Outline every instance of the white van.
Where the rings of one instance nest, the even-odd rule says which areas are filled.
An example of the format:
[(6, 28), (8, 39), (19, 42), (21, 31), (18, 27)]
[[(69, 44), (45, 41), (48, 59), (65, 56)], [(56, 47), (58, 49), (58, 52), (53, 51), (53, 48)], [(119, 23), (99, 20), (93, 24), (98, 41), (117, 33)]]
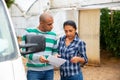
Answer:
[(24, 67), (22, 62), (22, 58), (19, 48), (17, 38), (15, 33), (14, 28), (11, 21), (8, 10), (7, 9), (5, 2), (4, 1), (6, 0), (0, 0), (0, 80), (27, 80), (26, 77), (26, 75)]

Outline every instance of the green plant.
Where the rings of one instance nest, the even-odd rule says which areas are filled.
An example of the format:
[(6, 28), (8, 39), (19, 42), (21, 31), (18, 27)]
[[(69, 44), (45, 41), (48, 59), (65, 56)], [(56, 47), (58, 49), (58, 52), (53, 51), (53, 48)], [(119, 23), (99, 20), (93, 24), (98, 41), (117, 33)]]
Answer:
[(10, 7), (14, 2), (16, 0), (5, 0), (6, 3), (8, 8), (10, 8)]
[(120, 11), (111, 11), (108, 9), (102, 9), (101, 11), (101, 15), (100, 19), (101, 17), (100, 26), (100, 39), (101, 47), (111, 52), (113, 52), (111, 53), (115, 56), (120, 56)]

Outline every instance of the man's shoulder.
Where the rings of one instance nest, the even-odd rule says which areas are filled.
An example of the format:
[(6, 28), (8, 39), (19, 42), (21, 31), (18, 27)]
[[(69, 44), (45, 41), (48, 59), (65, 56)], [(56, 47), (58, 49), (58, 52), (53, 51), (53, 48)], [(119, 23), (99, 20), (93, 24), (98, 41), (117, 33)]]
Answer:
[(33, 32), (37, 30), (35, 27), (31, 27), (24, 29), (28, 32)]
[(49, 35), (53, 35), (56, 36), (56, 33), (52, 31), (48, 32)]

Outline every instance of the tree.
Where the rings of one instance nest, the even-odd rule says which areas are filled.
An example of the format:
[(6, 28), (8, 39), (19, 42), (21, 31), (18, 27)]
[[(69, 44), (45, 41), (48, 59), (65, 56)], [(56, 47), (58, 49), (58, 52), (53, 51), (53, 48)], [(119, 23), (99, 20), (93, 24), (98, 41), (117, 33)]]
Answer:
[(6, 3), (8, 8), (10, 8), (12, 4), (13, 4), (15, 0), (5, 0)]

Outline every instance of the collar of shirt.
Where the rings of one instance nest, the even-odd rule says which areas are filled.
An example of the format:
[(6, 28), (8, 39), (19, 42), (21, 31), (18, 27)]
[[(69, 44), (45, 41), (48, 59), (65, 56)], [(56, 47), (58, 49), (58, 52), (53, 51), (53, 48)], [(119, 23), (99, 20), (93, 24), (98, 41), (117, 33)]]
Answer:
[[(74, 37), (73, 41), (78, 41), (79, 39), (78, 35), (75, 35), (75, 39)], [(66, 36), (67, 35), (63, 36), (64, 41), (65, 40)]]

